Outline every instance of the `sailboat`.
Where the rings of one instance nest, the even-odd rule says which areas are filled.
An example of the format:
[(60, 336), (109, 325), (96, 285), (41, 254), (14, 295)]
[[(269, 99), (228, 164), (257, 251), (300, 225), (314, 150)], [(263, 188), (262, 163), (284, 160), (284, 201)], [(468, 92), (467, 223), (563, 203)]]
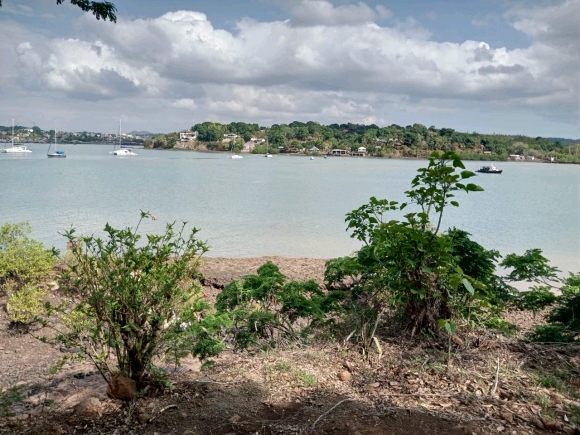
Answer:
[(269, 146), (268, 139), (266, 136), (266, 141), (267, 147), (266, 154), (264, 154), (264, 157), (273, 157), (272, 154), (269, 153)]
[(65, 151), (59, 151), (57, 150), (56, 137), (57, 132), (55, 128), (54, 139), (54, 153), (50, 153), (50, 143), (47, 152), (47, 157), (52, 158), (66, 158), (66, 154)]
[(31, 153), (32, 151), (28, 149), (27, 148), (26, 146), (18, 144), (14, 145), (14, 119), (12, 119), (12, 147), (8, 148), (3, 147), (2, 152), (5, 153)]
[(232, 140), (232, 149), (231, 147), (232, 154), (229, 156), (228, 157), (232, 159), (243, 159), (243, 156), (241, 156), (237, 154), (233, 153), (234, 148), (234, 144)]
[(134, 152), (133, 152), (131, 148), (127, 147), (123, 147), (121, 144), (122, 135), (121, 132), (121, 120), (120, 118), (119, 125), (119, 148), (117, 149), (115, 144), (113, 151), (112, 151), (108, 153), (117, 156), (133, 156), (138, 155)]

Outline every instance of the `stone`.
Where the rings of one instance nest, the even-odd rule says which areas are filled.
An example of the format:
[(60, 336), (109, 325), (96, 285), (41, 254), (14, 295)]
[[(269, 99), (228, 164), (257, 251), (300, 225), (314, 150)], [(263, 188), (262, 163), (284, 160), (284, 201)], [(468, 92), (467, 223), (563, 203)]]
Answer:
[(510, 423), (513, 423), (514, 419), (513, 414), (510, 412), (506, 410), (505, 409), (502, 413), (501, 411), (501, 417), (506, 421)]
[(241, 418), (238, 414), (234, 414), (229, 420), (230, 423), (236, 423), (240, 421), (241, 419)]
[(540, 429), (544, 429), (544, 425), (540, 419), (536, 418), (535, 418), (531, 420), (531, 422), (536, 428)]
[(101, 404), (99, 399), (95, 397), (90, 397), (85, 399), (74, 406), (73, 410), (75, 414), (87, 416), (94, 415), (99, 413), (101, 408)]
[(343, 370), (339, 375), (339, 378), (341, 381), (346, 382), (350, 381), (352, 377), (351, 373), (347, 370)]
[(370, 387), (374, 388), (378, 388), (380, 385), (380, 383), (379, 382), (375, 382), (371, 384), (370, 383)]
[(149, 414), (142, 412), (138, 414), (137, 418), (140, 424), (146, 424), (150, 419), (151, 418)]
[(123, 400), (129, 400), (135, 397), (136, 390), (136, 385), (135, 381), (125, 376), (117, 375), (111, 381), (108, 386), (106, 391), (109, 396), (115, 398)]

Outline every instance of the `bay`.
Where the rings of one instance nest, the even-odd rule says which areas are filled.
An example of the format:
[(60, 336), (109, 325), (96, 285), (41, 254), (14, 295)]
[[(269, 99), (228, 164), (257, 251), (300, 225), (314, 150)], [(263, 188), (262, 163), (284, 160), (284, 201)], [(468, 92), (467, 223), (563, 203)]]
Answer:
[[(34, 236), (48, 245), (63, 249), (66, 240), (58, 233), (75, 226), (78, 234), (101, 234), (106, 221), (115, 227), (135, 226), (140, 210), (151, 211), (159, 220), (143, 222), (142, 232), (162, 232), (166, 222), (185, 220), (201, 229), (199, 236), (210, 244), (210, 256), (243, 257), (269, 255), (328, 258), (349, 254), (360, 245), (345, 232), (345, 214), (368, 201), (370, 196), (402, 201), (417, 168), (426, 165), (426, 160), (408, 160), (332, 157), (327, 159), (276, 155), (272, 158), (255, 155), (244, 155), (244, 159), (230, 160), (226, 154), (177, 151), (136, 150), (137, 157), (116, 157), (108, 154), (112, 147), (100, 145), (58, 145), (58, 149), (67, 151), (67, 159), (47, 159), (45, 145), (29, 144), (32, 154), (20, 155), (0, 154), (0, 223), (28, 220), (34, 228)], [(519, 162), (502, 162), (495, 165), (505, 170), (501, 175), (482, 174), (473, 179), (486, 191), (458, 195), (459, 208), (450, 208), (443, 221), (443, 228), (454, 226), (469, 231), (478, 242), (503, 254), (538, 247), (563, 271), (580, 272), (580, 166)], [(467, 161), (467, 169), (474, 170), (484, 163)]]

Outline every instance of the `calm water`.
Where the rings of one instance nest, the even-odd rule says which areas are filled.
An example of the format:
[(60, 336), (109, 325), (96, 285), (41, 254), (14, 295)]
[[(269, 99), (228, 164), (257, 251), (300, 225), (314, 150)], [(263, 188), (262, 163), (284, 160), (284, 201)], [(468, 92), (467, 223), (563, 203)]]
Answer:
[[(211, 245), (210, 255), (235, 257), (268, 255), (330, 257), (349, 254), (359, 246), (345, 231), (344, 214), (368, 201), (371, 195), (401, 201), (418, 167), (425, 165), (426, 161), (346, 158), (318, 158), (312, 161), (305, 157), (277, 156), (267, 159), (261, 156), (246, 155), (240, 160), (227, 159), (226, 155), (194, 152), (137, 150), (138, 156), (122, 158), (109, 155), (110, 146), (64, 145), (58, 147), (67, 151), (67, 159), (47, 159), (45, 145), (32, 145), (33, 154), (23, 156), (0, 154), (0, 174), (3, 181), (0, 193), (0, 222), (28, 220), (35, 228), (35, 237), (61, 249), (65, 246), (64, 238), (57, 233), (74, 226), (79, 234), (100, 234), (106, 222), (118, 227), (136, 225), (140, 209), (149, 211), (158, 217), (158, 221), (147, 221), (142, 228), (149, 232), (162, 232), (165, 222), (186, 220), (201, 229), (200, 236)], [(476, 180), (486, 191), (458, 197), (461, 207), (449, 211), (443, 226), (454, 226), (467, 230), (485, 247), (498, 249), (501, 253), (522, 252), (527, 248), (540, 247), (562, 270), (580, 272), (580, 166), (506, 162), (497, 165), (504, 169), (503, 175), (480, 175)], [(468, 169), (476, 169), (481, 162), (466, 162)]]

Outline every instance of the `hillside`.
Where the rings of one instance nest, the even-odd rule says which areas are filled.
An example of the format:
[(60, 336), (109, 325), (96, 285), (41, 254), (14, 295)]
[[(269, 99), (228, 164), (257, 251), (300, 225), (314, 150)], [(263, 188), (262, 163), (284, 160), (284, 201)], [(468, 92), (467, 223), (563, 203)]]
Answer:
[[(435, 151), (453, 150), (459, 153), (464, 159), (505, 160), (514, 154), (541, 160), (554, 157), (555, 161), (563, 163), (580, 163), (580, 158), (577, 154), (578, 146), (568, 146), (574, 143), (578, 144), (580, 140), (491, 134), (469, 133), (458, 132), (450, 128), (427, 127), (421, 124), (415, 124), (404, 127), (395, 124), (383, 127), (351, 123), (323, 125), (310, 121), (305, 123), (296, 121), (289, 124), (277, 124), (267, 127), (241, 122), (233, 122), (229, 124), (206, 122), (194, 125), (190, 130), (198, 132), (197, 144), (188, 148), (217, 150), (242, 149), (252, 138), (267, 139), (270, 152), (307, 152), (315, 146), (321, 153), (336, 149), (343, 149), (349, 152), (356, 152), (359, 147), (365, 147), (369, 155), (380, 157), (424, 157)], [(145, 144), (151, 148), (173, 148), (179, 140), (177, 132), (166, 136), (160, 135)], [(267, 148), (265, 144), (254, 145), (254, 152), (261, 153)], [(229, 132), (239, 136), (230, 140), (223, 136)]]

